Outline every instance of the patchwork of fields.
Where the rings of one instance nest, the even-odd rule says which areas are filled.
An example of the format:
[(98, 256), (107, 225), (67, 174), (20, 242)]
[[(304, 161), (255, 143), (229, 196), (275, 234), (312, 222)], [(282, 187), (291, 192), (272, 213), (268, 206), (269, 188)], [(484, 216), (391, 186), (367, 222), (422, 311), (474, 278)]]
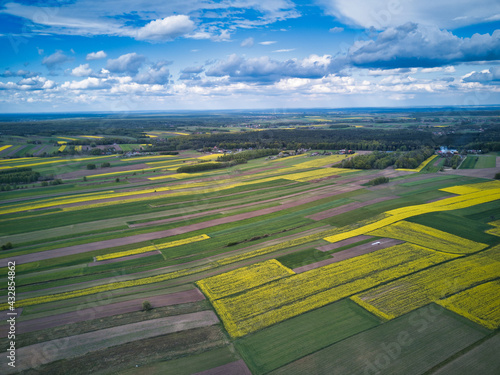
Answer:
[[(496, 356), (484, 356), (479, 348), (492, 352), (498, 351), (500, 320), (500, 181), (425, 170), (435, 159), (431, 157), (414, 170), (356, 170), (331, 167), (346, 155), (299, 155), (276, 159), (261, 158), (224, 169), (192, 173), (175, 173), (179, 166), (214, 160), (218, 155), (184, 151), (177, 155), (145, 155), (129, 159), (113, 156), (0, 159), (0, 170), (28, 167), (43, 174), (53, 174), (64, 182), (58, 185), (27, 184), (26, 188), (0, 192), (0, 245), (13, 245), (0, 253), (0, 272), (5, 281), (9, 276), (8, 262), (15, 262), (16, 301), (11, 305), (4, 285), (0, 300), (4, 318), (12, 305), (18, 313), (17, 353), (20, 367), (7, 373), (33, 368), (41, 373), (84, 373), (86, 362), (94, 372), (136, 374), (142, 373), (187, 374), (211, 370), (255, 374), (377, 374), (381, 373), (442, 374), (470, 363), (482, 363), (483, 374), (495, 374), (500, 364)], [(379, 175), (391, 178), (388, 184), (371, 187), (366, 183)], [(2, 348), (8, 344), (6, 318), (0, 324)], [(36, 355), (62, 343), (65, 347), (53, 355)], [(86, 169), (88, 163), (109, 163), (110, 167)], [(151, 131), (150, 137), (173, 136)], [(59, 137), (59, 142), (71, 141), (70, 137)], [(11, 147), (0, 148), (0, 157)], [(7, 366), (3, 357), (0, 367)]]

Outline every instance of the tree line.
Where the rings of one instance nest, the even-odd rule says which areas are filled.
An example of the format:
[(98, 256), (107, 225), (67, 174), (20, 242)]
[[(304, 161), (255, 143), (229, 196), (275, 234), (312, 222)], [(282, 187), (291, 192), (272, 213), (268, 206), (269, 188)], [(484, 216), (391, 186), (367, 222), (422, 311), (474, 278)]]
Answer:
[(390, 166), (394, 166), (396, 168), (407, 168), (412, 169), (416, 168), (425, 160), (434, 154), (434, 149), (427, 147), (407, 152), (384, 152), (376, 151), (370, 154), (364, 155), (358, 155), (342, 161), (339, 166), (342, 168), (365, 169), (384, 169)]

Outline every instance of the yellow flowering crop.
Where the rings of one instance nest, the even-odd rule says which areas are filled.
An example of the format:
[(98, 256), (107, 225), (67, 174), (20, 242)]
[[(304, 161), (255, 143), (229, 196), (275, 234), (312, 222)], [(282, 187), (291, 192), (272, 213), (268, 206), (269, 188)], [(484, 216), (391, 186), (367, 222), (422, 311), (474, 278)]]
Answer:
[(60, 146), (58, 150), (60, 152), (64, 151), (66, 147), (65, 143), (64, 145)]
[(440, 305), (490, 329), (494, 330), (500, 327), (500, 281), (496, 280), (491, 282), (485, 283), (474, 287), (437, 302)]
[(222, 154), (208, 154), (210, 155), (206, 155), (198, 157), (195, 159), (206, 160), (215, 160), (219, 157), (224, 155)]
[(441, 253), (411, 244), (402, 244), (395, 246), (287, 277), (281, 278), (238, 294), (224, 297), (213, 301), (213, 305), (222, 319), (229, 334), (234, 337), (239, 337), (310, 310), (317, 308), (380, 284), (447, 260), (454, 258), (454, 255)]
[(67, 143), (67, 141), (57, 141), (57, 144), (60, 145), (66, 145)]
[(476, 242), (457, 236), (426, 226), (405, 221), (400, 221), (368, 233), (368, 235), (398, 239), (441, 251), (446, 252), (459, 254), (476, 252), (487, 247), (488, 245)]
[(500, 263), (497, 259), (500, 255), (500, 245), (480, 253), (458, 258), (415, 273), (360, 294), (358, 297), (366, 303), (383, 312), (386, 316), (397, 317), (432, 302), (436, 302), (445, 297), (468, 289), (472, 286), (496, 279), (500, 276)]
[(258, 263), (204, 279), (197, 282), (197, 284), (205, 294), (211, 301), (237, 293), (265, 284), (271, 281), (290, 276), (295, 274), (292, 270), (284, 266), (276, 260), (270, 260)]
[[(150, 156), (139, 157), (135, 157), (120, 159), (120, 161), (127, 161), (144, 160), (159, 159), (157, 158), (167, 159), (175, 157), (172, 155), (148, 155)], [(166, 160), (165, 162), (167, 162)]]
[(82, 137), (86, 138), (101, 139), (105, 137), (100, 136), (95, 136), (85, 135), (81, 135), (83, 136), (79, 136)]
[(332, 155), (324, 157), (317, 156), (319, 157), (310, 157), (314, 160), (312, 160), (301, 163), (295, 165), (294, 168), (301, 169), (312, 168), (316, 168), (331, 164), (333, 164), (341, 161), (345, 159), (345, 155)]
[(10, 147), (12, 147), (12, 145), (3, 145), (5, 146), (0, 146), (0, 152)]
[(348, 227), (344, 232), (325, 238), (324, 239), (332, 243), (360, 235), (365, 234), (407, 218), (431, 212), (435, 212), (453, 210), (469, 207), (476, 205), (493, 201), (500, 199), (500, 188), (496, 189), (490, 189), (486, 195), (482, 190), (466, 194), (448, 198), (437, 201), (419, 205), (407, 206), (392, 210), (386, 211), (383, 218), (374, 222), (352, 230)]
[(160, 250), (172, 247), (179, 246), (190, 243), (201, 241), (210, 238), (208, 235), (204, 234), (180, 240), (179, 240), (153, 246), (148, 246), (126, 251), (117, 252), (95, 257), (97, 261), (99, 261), (127, 256), (132, 255), (143, 253), (156, 250)]
[(82, 146), (80, 145), (76, 146), (75, 147), (75, 151), (80, 152), (82, 151)]
[(62, 139), (75, 141), (79, 139), (69, 137), (65, 137), (59, 136), (56, 138)]
[(439, 156), (435, 155), (432, 155), (432, 156), (428, 158), (420, 164), (417, 168), (413, 169), (401, 168), (395, 169), (398, 171), (406, 171), (415, 172), (419, 172), (428, 164), (436, 158)]
[(449, 192), (449, 193), (461, 195), (466, 194), (475, 193), (483, 190), (498, 189), (500, 188), (500, 180), (488, 181), (490, 182), (472, 184), (462, 185), (449, 187), (440, 189), (442, 191)]

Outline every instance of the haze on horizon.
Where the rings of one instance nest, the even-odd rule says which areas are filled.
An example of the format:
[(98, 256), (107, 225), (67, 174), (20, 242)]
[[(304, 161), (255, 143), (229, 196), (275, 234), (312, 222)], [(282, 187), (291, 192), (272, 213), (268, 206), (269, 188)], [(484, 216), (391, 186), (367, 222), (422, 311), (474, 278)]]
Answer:
[(374, 0), (367, 3), (360, 0), (315, 0), (303, 1), (281, 0), (231, 0), (208, 2), (202, 0), (164, 1), (98, 1), (94, 0), (52, 1), (11, 0), (0, 4), (0, 45), (3, 52), (0, 67), (0, 113), (107, 111), (290, 108), (387, 107), (490, 105), (500, 103), (500, 2), (492, 0), (470, 1), (460, 0), (450, 1)]

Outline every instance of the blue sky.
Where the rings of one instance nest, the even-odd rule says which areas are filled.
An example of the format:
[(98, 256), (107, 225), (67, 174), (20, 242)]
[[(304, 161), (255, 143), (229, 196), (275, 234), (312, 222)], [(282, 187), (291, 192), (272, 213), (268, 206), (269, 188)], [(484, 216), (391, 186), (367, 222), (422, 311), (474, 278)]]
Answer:
[(216, 109), (289, 108), (454, 105), (500, 104), (500, 2), (496, 0), (369, 0), (313, 0), (303, 1), (281, 0), (149, 0), (133, 1), (111, 0), (9, 0), (0, 2), (0, 112), (39, 112)]

